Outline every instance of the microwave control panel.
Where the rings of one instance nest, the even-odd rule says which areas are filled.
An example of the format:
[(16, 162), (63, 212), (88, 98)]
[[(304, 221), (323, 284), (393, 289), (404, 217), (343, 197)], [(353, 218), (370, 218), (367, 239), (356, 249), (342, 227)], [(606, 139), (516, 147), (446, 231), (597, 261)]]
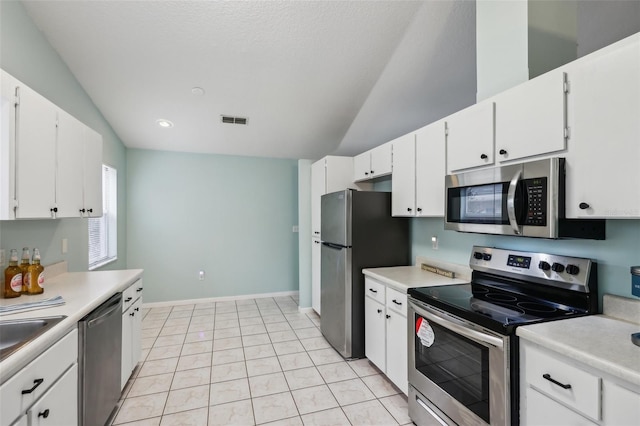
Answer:
[(527, 209), (524, 220), (524, 225), (533, 226), (547, 226), (547, 177), (523, 180), (524, 191), (524, 195), (527, 199)]

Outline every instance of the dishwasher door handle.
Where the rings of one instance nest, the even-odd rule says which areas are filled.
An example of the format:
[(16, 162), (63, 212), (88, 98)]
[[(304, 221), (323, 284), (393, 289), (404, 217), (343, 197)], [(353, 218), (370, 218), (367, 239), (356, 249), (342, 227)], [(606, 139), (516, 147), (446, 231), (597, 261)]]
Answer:
[(87, 323), (87, 328), (91, 328), (100, 324), (103, 322), (115, 312), (120, 307), (121, 299), (116, 299), (111, 305), (104, 308), (109, 308), (108, 310), (98, 317), (90, 320)]

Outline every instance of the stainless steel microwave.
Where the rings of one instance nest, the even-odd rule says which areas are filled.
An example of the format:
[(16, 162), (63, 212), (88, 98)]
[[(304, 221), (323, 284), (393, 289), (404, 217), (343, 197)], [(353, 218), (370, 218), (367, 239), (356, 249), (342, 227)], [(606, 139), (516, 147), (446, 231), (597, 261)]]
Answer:
[(572, 238), (605, 239), (605, 221), (590, 219), (565, 219), (565, 159), (556, 157), (535, 161), (450, 175), (445, 177), (445, 229), (465, 232), (547, 238), (552, 239), (566, 237)]

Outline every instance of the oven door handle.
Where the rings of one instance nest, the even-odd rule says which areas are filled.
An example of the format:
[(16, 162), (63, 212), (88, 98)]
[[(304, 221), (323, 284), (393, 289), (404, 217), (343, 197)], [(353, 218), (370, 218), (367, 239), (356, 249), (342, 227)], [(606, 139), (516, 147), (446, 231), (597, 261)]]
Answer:
[(481, 332), (470, 328), (462, 322), (454, 318), (450, 317), (446, 319), (435, 313), (429, 310), (420, 309), (412, 303), (416, 312), (422, 316), (453, 332), (457, 333), (461, 335), (477, 342), (487, 344), (504, 351), (504, 344), (502, 339)]
[(522, 227), (518, 224), (516, 215), (515, 200), (517, 188), (518, 183), (522, 174), (522, 170), (520, 168), (514, 175), (510, 182), (507, 195), (507, 209), (508, 219), (510, 224), (516, 235), (520, 235), (522, 232)]
[(426, 411), (442, 426), (448, 426), (448, 424), (438, 415), (429, 407), (416, 395), (415, 398), (416, 402)]

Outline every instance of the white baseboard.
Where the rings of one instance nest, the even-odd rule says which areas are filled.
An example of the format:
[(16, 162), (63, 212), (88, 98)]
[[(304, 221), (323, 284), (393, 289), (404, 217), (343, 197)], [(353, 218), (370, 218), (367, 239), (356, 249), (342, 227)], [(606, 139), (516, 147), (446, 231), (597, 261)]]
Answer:
[(299, 312), (304, 314), (313, 313), (315, 314), (315, 310), (311, 307), (307, 307), (303, 308), (304, 307), (299, 307), (298, 310)]
[(142, 303), (142, 308), (152, 308), (182, 305), (198, 304), (216, 302), (231, 301), (251, 299), (269, 298), (288, 297), (298, 296), (299, 292), (297, 291), (290, 291), (286, 292), (267, 293), (247, 295), (227, 296), (208, 298), (203, 298), (182, 300), (159, 302)]

